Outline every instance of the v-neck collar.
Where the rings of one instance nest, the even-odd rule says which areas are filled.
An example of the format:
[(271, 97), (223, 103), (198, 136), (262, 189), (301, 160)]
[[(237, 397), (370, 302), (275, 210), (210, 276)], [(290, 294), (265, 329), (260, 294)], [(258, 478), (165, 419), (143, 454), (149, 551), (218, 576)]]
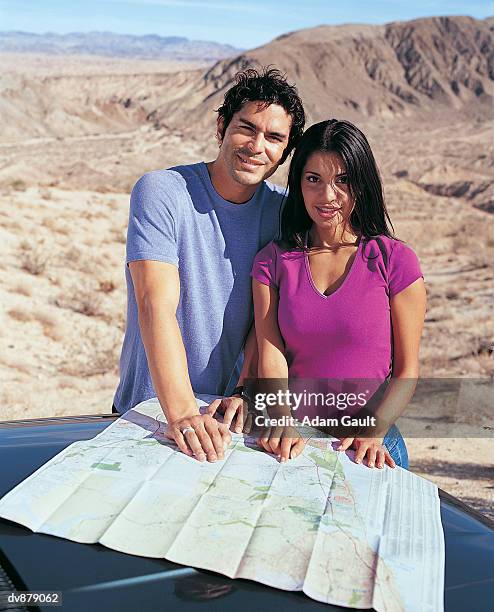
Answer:
[(327, 299), (332, 297), (342, 290), (349, 280), (354, 270), (362, 242), (362, 236), (359, 237), (357, 248), (354, 259), (343, 281), (336, 290), (327, 295), (321, 292), (317, 287), (314, 282), (311, 271), (308, 254), (308, 229), (305, 234), (304, 249), (304, 262), (307, 275), (310, 284), (316, 294), (322, 298)]

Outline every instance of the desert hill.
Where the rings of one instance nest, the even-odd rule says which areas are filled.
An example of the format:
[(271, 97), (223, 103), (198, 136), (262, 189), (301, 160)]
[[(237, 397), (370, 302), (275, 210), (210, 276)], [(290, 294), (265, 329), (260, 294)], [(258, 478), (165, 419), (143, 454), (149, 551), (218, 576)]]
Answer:
[[(33, 179), (81, 188), (88, 186), (113, 190), (127, 189), (145, 166), (133, 158), (135, 173), (121, 159), (112, 178), (101, 172), (101, 156), (135, 132), (144, 129), (154, 143), (163, 142), (156, 165), (177, 164), (176, 141), (186, 141), (204, 155), (213, 155), (215, 148), (213, 133), (216, 109), (237, 71), (245, 67), (275, 64), (296, 84), (305, 102), (309, 123), (333, 116), (346, 118), (357, 122), (382, 144), (389, 174), (405, 175), (426, 191), (437, 195), (466, 197), (474, 206), (493, 212), (494, 192), (488, 149), (492, 140), (492, 121), (494, 110), (494, 26), (491, 20), (477, 20), (467, 17), (437, 17), (377, 26), (361, 25), (323, 26), (286, 34), (259, 48), (224, 59), (205, 69), (170, 70), (164, 62), (156, 61), (152, 70), (148, 61), (145, 69), (60, 74), (60, 69), (39, 73), (20, 70), (13, 54), (0, 79), (0, 113), (2, 117), (2, 140), (13, 155), (23, 155), (24, 143), (29, 142), (31, 152), (40, 142), (45, 152), (52, 147), (57, 150), (64, 139), (82, 140), (92, 153), (86, 156), (80, 172), (69, 165), (61, 171), (58, 163), (40, 169), (36, 158), (30, 166)], [(401, 136), (396, 142), (391, 135), (395, 130), (404, 134), (425, 133), (407, 153), (407, 167), (403, 168), (402, 157), (388, 154), (396, 147), (403, 148)], [(430, 146), (431, 129), (450, 127), (454, 122), (462, 126), (445, 140)], [(5, 172), (0, 167), (0, 180), (22, 180), (23, 162)], [(111, 141), (101, 151), (104, 138)], [(394, 125), (391, 133), (385, 126)]]
[[(191, 75), (187, 78), (163, 80), (158, 63), (153, 81), (135, 73), (106, 84), (94, 74), (94, 82), (85, 74), (86, 85), (79, 89), (70, 80), (62, 84), (58, 75), (13, 82), (10, 71), (2, 78), (2, 97), (11, 97), (21, 112), (45, 94), (53, 113), (63, 107), (70, 114), (83, 114), (89, 105), (98, 111), (103, 122), (111, 106), (125, 103), (129, 116), (137, 111), (140, 116), (193, 132), (199, 126), (211, 125), (213, 117), (210, 112), (220, 104), (225, 89), (229, 87), (236, 72), (246, 67), (275, 64), (296, 84), (306, 104), (309, 121), (318, 121), (330, 115), (344, 115), (355, 120), (439, 116), (446, 110), (468, 113), (468, 119), (491, 117), (494, 111), (494, 25), (488, 20), (477, 20), (467, 17), (439, 17), (392, 23), (382, 26), (322, 26), (286, 34), (259, 48), (221, 60), (201, 74)], [(29, 126), (18, 126), (20, 136), (36, 135)], [(10, 138), (15, 136), (14, 125), (10, 125)], [(9, 117), (9, 108), (3, 108), (3, 117)], [(60, 91), (65, 84), (69, 96)]]
[[(437, 17), (377, 26), (364, 25), (322, 26), (286, 34), (261, 47), (218, 62), (204, 74), (202, 86), (198, 90), (203, 96), (202, 106), (208, 109), (216, 106), (238, 70), (247, 67), (274, 63), (295, 81), (306, 104), (310, 121), (322, 120), (330, 114), (347, 116), (359, 120), (366, 117), (384, 118), (435, 115), (440, 115), (445, 109), (463, 111), (483, 117), (492, 116), (494, 88), (494, 27), (489, 20), (478, 20), (468, 17)], [(194, 107), (196, 101), (190, 100), (187, 109)]]

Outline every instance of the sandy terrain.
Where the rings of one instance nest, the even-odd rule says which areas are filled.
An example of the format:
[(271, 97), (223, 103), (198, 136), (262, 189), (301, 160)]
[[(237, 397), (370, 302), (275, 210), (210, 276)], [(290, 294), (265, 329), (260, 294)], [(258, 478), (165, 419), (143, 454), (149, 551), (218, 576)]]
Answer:
[[(0, 79), (0, 108), (8, 118), (0, 137), (0, 239), (3, 245), (0, 281), (0, 419), (9, 419), (109, 412), (118, 377), (118, 359), (125, 323), (124, 253), (129, 191), (139, 176), (148, 170), (215, 157), (216, 147), (212, 130), (217, 97), (207, 98), (211, 91), (224, 85), (225, 64), (220, 63), (206, 72), (196, 65), (187, 68), (155, 62), (71, 57), (67, 60), (25, 57), (21, 65), (13, 55), (0, 57), (8, 71)], [(359, 113), (336, 97), (333, 106), (343, 117), (343, 107), (368, 135), (383, 173), (390, 213), (398, 236), (408, 241), (420, 257), (428, 290), (428, 309), (421, 351), (422, 375), (430, 377), (493, 377), (494, 216), (488, 212), (492, 204), (494, 119), (482, 100), (475, 105), (465, 92), (465, 104), (472, 104), (472, 117), (465, 117), (460, 107), (426, 116), (424, 108), (384, 113), (374, 103), (374, 112)], [(492, 429), (484, 429), (485, 437), (408, 438), (412, 469), (494, 518), (494, 454), (492, 450)], [(329, 115), (317, 102), (318, 90), (308, 77), (300, 87), (308, 101), (311, 119)], [(186, 97), (197, 98), (196, 122), (179, 125), (183, 107), (193, 103)], [(492, 428), (492, 402), (481, 412), (472, 409), (477, 425)], [(354, 99), (378, 100), (375, 78), (370, 86), (352, 94)], [(385, 83), (393, 65), (383, 50), (381, 80)], [(384, 38), (383, 29), (370, 29), (372, 40)], [(273, 178), (283, 184), (286, 167)], [(362, 46), (353, 69), (358, 73)], [(305, 75), (300, 56), (298, 71)], [(279, 62), (287, 61), (282, 49)], [(338, 37), (353, 35), (340, 31)]]
[(135, 59), (104, 57), (89, 55), (54, 55), (27, 53), (4, 53), (0, 54), (2, 74), (21, 74), (25, 76), (79, 76), (129, 74), (141, 74), (163, 72), (170, 72), (175, 73), (179, 70), (190, 70), (209, 66), (209, 62), (189, 61), (169, 61), (161, 59)]

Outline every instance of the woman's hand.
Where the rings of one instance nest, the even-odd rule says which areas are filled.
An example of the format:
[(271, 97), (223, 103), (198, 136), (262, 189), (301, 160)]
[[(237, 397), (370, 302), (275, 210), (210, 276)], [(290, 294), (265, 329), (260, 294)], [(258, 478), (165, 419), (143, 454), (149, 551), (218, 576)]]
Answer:
[(356, 438), (349, 437), (340, 439), (340, 445), (335, 449), (338, 451), (344, 451), (350, 448), (355, 449), (355, 463), (361, 463), (367, 457), (367, 466), (372, 469), (375, 466), (379, 468), (383, 468), (385, 463), (392, 468), (396, 467), (396, 463), (392, 458), (387, 449), (382, 444), (382, 438)]
[(212, 416), (217, 412), (223, 415), (223, 424), (232, 429), (238, 434), (242, 433), (248, 417), (248, 411), (247, 402), (239, 395), (229, 397), (219, 398), (213, 401), (207, 408), (207, 412)]
[(267, 427), (260, 434), (258, 441), (259, 446), (269, 453), (274, 453), (282, 464), (289, 459), (294, 459), (301, 453), (305, 446), (307, 439), (302, 438), (296, 429), (292, 427)]

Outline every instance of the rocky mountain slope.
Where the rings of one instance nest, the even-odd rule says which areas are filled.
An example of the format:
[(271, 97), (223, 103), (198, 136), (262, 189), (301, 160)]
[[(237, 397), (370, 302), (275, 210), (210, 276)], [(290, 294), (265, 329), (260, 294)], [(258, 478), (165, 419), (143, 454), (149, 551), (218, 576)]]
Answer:
[[(491, 19), (477, 20), (467, 17), (437, 17), (377, 26), (323, 26), (283, 35), (265, 46), (218, 61), (209, 68), (169, 72), (157, 62), (155, 71), (128, 73), (59, 74), (27, 75), (17, 69), (5, 71), (0, 78), (0, 113), (3, 119), (2, 142), (7, 142), (13, 153), (22, 142), (45, 139), (47, 146), (55, 139), (99, 138), (103, 135), (120, 135), (144, 128), (154, 131), (166, 141), (183, 138), (207, 154), (214, 153), (214, 141), (203, 137), (214, 129), (215, 113), (236, 72), (245, 67), (275, 64), (296, 84), (304, 100), (310, 122), (336, 116), (353, 120), (390, 146), (394, 146), (389, 125), (424, 135), (407, 155), (407, 167), (403, 169), (403, 157), (389, 156), (390, 172), (409, 179), (426, 191), (435, 195), (463, 197), (478, 208), (492, 213), (494, 205), (492, 162), (488, 151), (494, 113), (494, 25)], [(446, 127), (456, 122), (464, 127), (452, 133), (436, 147), (427, 142), (431, 127)], [(107, 181), (106, 188), (121, 189), (123, 182)], [(45, 167), (38, 174), (36, 161), (33, 175), (47, 176)], [(93, 168), (96, 177), (101, 166), (100, 162)]]
[(296, 83), (306, 103), (310, 120), (315, 121), (332, 114), (343, 114), (359, 119), (367, 117), (407, 117), (428, 114), (438, 115), (446, 109), (459, 110), (483, 117), (492, 113), (494, 89), (494, 26), (490, 20), (478, 20), (468, 17), (437, 17), (377, 26), (364, 25), (322, 26), (283, 35), (267, 45), (218, 62), (204, 74), (202, 86), (197, 89), (203, 96), (202, 104), (212, 108), (230, 84), (236, 71), (245, 67), (275, 63)]

